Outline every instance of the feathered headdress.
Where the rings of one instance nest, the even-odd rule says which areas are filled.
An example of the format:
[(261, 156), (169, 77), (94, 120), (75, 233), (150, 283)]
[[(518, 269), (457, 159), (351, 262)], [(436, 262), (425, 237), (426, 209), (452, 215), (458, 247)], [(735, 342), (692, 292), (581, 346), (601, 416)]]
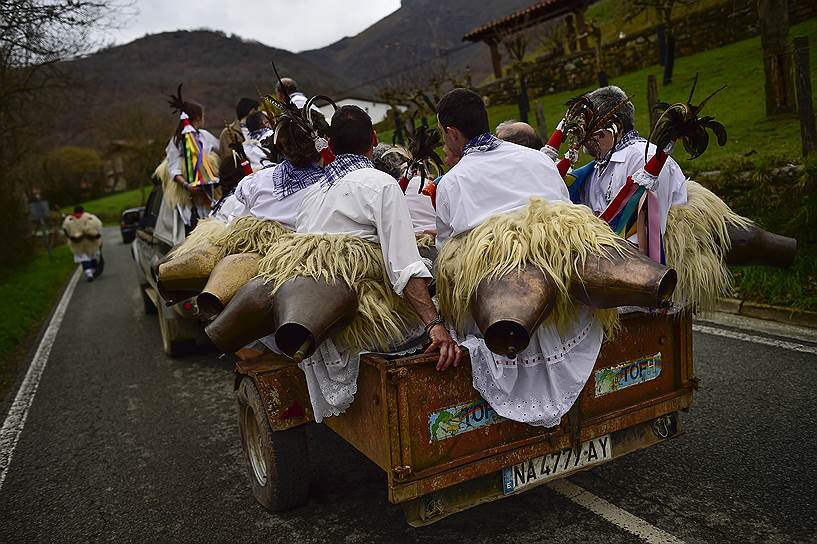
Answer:
[[(279, 134), (284, 124), (289, 124), (304, 132), (314, 141), (316, 149), (321, 155), (326, 165), (334, 158), (332, 154), (325, 136), (328, 132), (328, 125), (322, 115), (318, 116), (313, 115), (312, 108), (317, 101), (325, 101), (337, 109), (335, 102), (326, 95), (315, 95), (307, 101), (303, 108), (299, 109), (292, 101), (288, 95), (284, 93), (285, 97), (282, 101), (270, 95), (265, 95), (262, 100), (266, 111), (274, 120), (275, 126), (273, 144), (277, 143)], [(273, 61), (272, 63), (273, 69), (280, 88), (284, 88), (283, 82)]]
[(422, 193), (427, 178), (435, 178), (442, 174), (444, 166), (442, 160), (435, 150), (440, 144), (440, 133), (422, 124), (408, 135), (408, 142), (406, 146), (397, 145), (383, 155), (394, 153), (401, 155), (408, 162), (400, 183), (404, 194), (414, 171), (421, 177), (419, 192)]
[(565, 115), (563, 130), (571, 147), (577, 149), (589, 142), (598, 131), (609, 128), (615, 134), (621, 134), (624, 127), (617, 114), (630, 102), (630, 97), (625, 95), (606, 112), (600, 112), (586, 93), (570, 100), (566, 103), (568, 109)]
[(654, 110), (662, 112), (650, 134), (649, 140), (654, 143), (659, 150), (665, 149), (672, 141), (681, 140), (685, 149), (690, 155), (689, 159), (694, 159), (700, 156), (707, 148), (709, 144), (709, 137), (707, 129), (712, 131), (715, 135), (719, 146), (725, 146), (727, 139), (725, 127), (711, 116), (698, 117), (700, 112), (708, 100), (727, 86), (722, 86), (707, 97), (697, 107), (691, 103), (698, 80), (697, 72), (692, 86), (687, 103), (678, 103), (672, 104), (661, 102), (655, 105)]

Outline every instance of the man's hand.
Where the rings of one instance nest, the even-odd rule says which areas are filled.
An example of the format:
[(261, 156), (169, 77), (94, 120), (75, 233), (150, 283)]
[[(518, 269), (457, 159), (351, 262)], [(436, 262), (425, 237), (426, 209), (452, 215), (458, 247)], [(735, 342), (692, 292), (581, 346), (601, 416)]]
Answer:
[(445, 370), (452, 364), (457, 367), (462, 357), (462, 351), (455, 341), (451, 337), (443, 325), (439, 324), (432, 327), (429, 331), (429, 335), (431, 343), (425, 351), (427, 353), (440, 349), (440, 356), (436, 368), (439, 371)]

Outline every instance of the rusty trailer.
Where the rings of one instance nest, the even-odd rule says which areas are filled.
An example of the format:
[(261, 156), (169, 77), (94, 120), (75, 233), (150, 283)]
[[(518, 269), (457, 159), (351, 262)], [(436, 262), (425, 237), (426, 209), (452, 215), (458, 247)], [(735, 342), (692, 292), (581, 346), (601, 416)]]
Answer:
[[(628, 314), (622, 317), (623, 328), (616, 338), (604, 344), (593, 371), (576, 403), (555, 428), (536, 427), (501, 418), (473, 388), (469, 361), (443, 372), (435, 371), (436, 354), (393, 358), (372, 354), (361, 357), (357, 396), (349, 409), (340, 416), (326, 418), (323, 423), (384, 470), (387, 476), (389, 501), (403, 506), (409, 525), (420, 526), (483, 503), (520, 493), (542, 484), (609, 461), (676, 436), (682, 432), (677, 412), (689, 409), (697, 382), (693, 374), (691, 319), (688, 314), (672, 315)], [(236, 387), (243, 444), (255, 497), (269, 510), (278, 511), (298, 506), (308, 500), (308, 455), (304, 425), (313, 421), (305, 379), (301, 370), (285, 357), (242, 350), (236, 368)]]

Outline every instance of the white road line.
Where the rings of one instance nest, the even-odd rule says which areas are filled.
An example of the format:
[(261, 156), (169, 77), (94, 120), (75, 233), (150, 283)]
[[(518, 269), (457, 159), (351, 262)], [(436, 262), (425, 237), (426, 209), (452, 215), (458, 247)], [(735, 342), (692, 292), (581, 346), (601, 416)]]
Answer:
[(624, 530), (638, 537), (648, 544), (683, 544), (683, 541), (663, 530), (599, 497), (579, 486), (565, 479), (559, 479), (546, 485), (553, 490), (579, 505), (587, 509)]
[(81, 270), (78, 266), (61, 299), (41, 340), (22, 383), (0, 431), (0, 491), (6, 478), (11, 462), (14, 451), (25, 423), (42, 375), (67, 308), (79, 278)]
[(730, 330), (706, 326), (705, 325), (693, 324), (692, 329), (697, 332), (740, 340), (806, 353), (817, 355), (817, 347), (781, 340), (752, 335)]

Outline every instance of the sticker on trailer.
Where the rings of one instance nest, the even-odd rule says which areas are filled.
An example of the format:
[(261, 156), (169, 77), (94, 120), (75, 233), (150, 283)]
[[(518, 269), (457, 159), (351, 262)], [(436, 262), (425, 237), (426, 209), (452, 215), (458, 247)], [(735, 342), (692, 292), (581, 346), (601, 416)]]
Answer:
[(612, 458), (612, 446), (609, 434), (584, 442), (577, 456), (573, 448), (569, 448), (532, 459), (503, 468), (502, 472), (503, 486), (503, 493), (507, 495), (528, 487), (561, 477), (577, 471), (603, 462)]
[(656, 379), (660, 376), (662, 369), (662, 354), (659, 352), (654, 355), (626, 362), (614, 367), (600, 369), (595, 372), (595, 397), (600, 397), (630, 387)]
[(428, 417), (429, 433), (430, 438), (429, 443), (436, 441), (444, 440), (475, 429), (500, 422), (504, 420), (485, 400), (480, 399), (471, 402), (465, 403), (430, 413)]

